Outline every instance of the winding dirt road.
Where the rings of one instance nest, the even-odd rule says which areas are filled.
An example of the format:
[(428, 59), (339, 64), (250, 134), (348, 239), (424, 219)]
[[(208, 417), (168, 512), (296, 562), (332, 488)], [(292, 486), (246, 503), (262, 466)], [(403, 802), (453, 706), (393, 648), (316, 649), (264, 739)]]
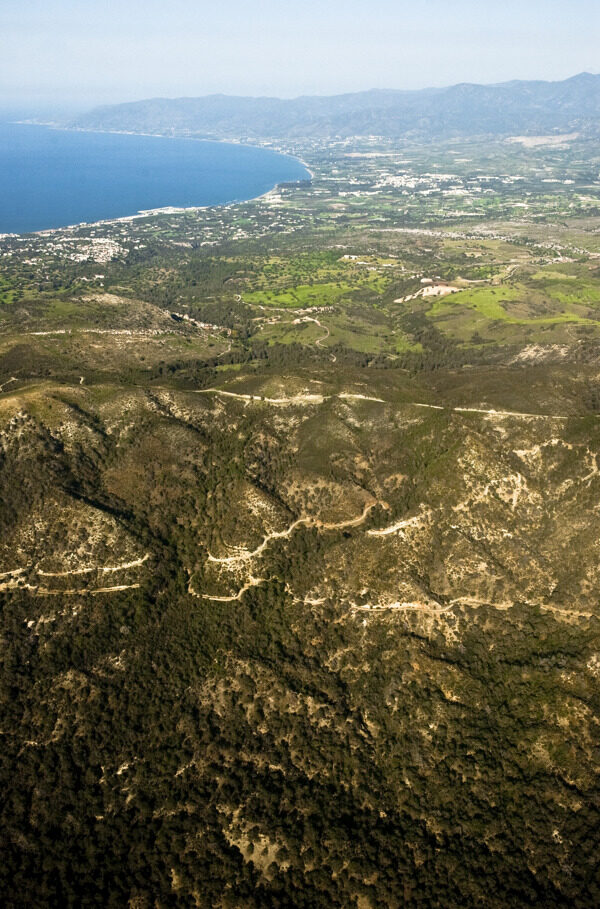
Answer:
[(523, 412), (472, 407), (439, 405), (429, 403), (404, 401), (396, 405), (378, 397), (344, 392), (337, 394), (326, 395), (316, 394), (301, 394), (288, 397), (274, 398), (264, 396), (238, 393), (216, 388), (196, 390), (197, 394), (215, 394), (251, 402), (260, 402), (280, 406), (306, 404), (318, 405), (330, 400), (337, 399), (362, 401), (368, 401), (400, 407), (412, 407), (456, 413), (473, 413), (500, 419), (512, 418), (566, 421), (577, 415), (559, 414), (545, 414), (529, 412)]
[(298, 526), (313, 526), (323, 530), (335, 530), (358, 526), (366, 520), (369, 514), (379, 503), (374, 502), (365, 506), (362, 514), (355, 518), (339, 522), (327, 523), (311, 517), (297, 518), (285, 531), (276, 531), (267, 535), (256, 549), (252, 551), (242, 549), (233, 556), (225, 557), (216, 557), (209, 553), (208, 558), (209, 562), (227, 565), (232, 565), (255, 558), (263, 552), (272, 540), (289, 538)]
[(191, 578), (188, 587), (188, 592), (197, 598), (215, 601), (216, 602), (232, 602), (239, 601), (247, 590), (259, 586), (263, 584), (268, 583), (269, 579), (260, 579), (251, 577), (238, 592), (236, 595), (220, 596), (208, 594), (198, 594), (192, 587)]
[(241, 400), (248, 402), (266, 403), (280, 406), (306, 404), (321, 404), (328, 400), (332, 400), (336, 398), (346, 400), (369, 401), (379, 403), (387, 403), (382, 399), (361, 394), (345, 393), (341, 393), (336, 395), (302, 394), (284, 398), (273, 398), (264, 396), (238, 393), (228, 391), (216, 388), (199, 389), (194, 393), (201, 394), (214, 394)]
[(92, 573), (96, 572), (101, 573), (113, 573), (132, 568), (141, 567), (150, 557), (150, 553), (146, 553), (144, 556), (136, 560), (114, 566), (104, 566), (106, 567), (91, 566), (77, 569), (67, 570), (60, 572), (48, 572), (40, 569), (36, 572), (41, 576), (46, 577), (62, 577)]
[(0, 386), (0, 393), (2, 393), (5, 387), (10, 384), (18, 381), (16, 377), (12, 377), (7, 380), (1, 385)]

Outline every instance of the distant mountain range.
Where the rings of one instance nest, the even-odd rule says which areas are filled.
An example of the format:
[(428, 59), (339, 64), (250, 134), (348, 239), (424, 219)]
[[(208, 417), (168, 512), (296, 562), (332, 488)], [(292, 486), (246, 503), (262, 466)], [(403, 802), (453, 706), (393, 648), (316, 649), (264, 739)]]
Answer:
[(394, 138), (446, 138), (485, 135), (535, 134), (576, 130), (597, 136), (600, 132), (600, 75), (583, 73), (561, 82), (515, 81), (493, 85), (461, 84), (446, 88), (411, 91), (377, 90), (328, 97), (308, 96), (291, 100), (213, 95), (197, 98), (155, 99), (96, 108), (72, 122), (71, 126), (84, 129), (190, 135), (208, 138), (273, 139), (373, 135)]

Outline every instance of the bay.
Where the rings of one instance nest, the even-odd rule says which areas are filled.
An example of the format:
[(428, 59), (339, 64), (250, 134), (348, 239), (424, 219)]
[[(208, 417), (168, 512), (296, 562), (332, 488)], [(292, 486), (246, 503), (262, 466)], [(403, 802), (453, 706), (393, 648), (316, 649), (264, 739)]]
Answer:
[(0, 233), (23, 233), (130, 216), (139, 212), (168, 207), (198, 207), (220, 205), (254, 198), (270, 190), (278, 183), (309, 179), (308, 171), (298, 159), (262, 148), (219, 142), (62, 130), (28, 124), (0, 123)]

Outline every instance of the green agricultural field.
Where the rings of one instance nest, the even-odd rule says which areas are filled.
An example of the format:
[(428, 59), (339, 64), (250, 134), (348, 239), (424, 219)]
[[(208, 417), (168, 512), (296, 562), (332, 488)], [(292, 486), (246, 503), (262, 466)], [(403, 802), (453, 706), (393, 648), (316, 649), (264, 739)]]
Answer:
[(257, 303), (268, 306), (279, 306), (298, 309), (316, 306), (329, 306), (342, 303), (347, 300), (357, 298), (362, 291), (371, 297), (380, 295), (384, 293), (389, 283), (388, 279), (376, 276), (370, 276), (355, 283), (344, 282), (328, 283), (320, 283), (297, 285), (281, 291), (256, 291), (244, 294), (244, 299), (251, 303)]
[(560, 339), (569, 338), (569, 327), (597, 336), (600, 329), (600, 284), (576, 280), (575, 287), (564, 277), (547, 276), (544, 272), (539, 272), (526, 282), (521, 281), (463, 290), (459, 293), (439, 299), (429, 308), (427, 315), (440, 330), (462, 340), (467, 340), (470, 331), (476, 331), (483, 335), (492, 333), (496, 340), (506, 341), (526, 337), (533, 340), (544, 337), (544, 333), (558, 329)]

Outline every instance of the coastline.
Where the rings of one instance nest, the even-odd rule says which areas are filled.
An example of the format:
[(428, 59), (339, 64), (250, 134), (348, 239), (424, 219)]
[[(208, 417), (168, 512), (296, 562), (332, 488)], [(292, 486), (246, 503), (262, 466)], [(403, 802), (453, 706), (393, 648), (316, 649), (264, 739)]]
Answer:
[[(164, 206), (159, 208), (140, 210), (132, 214), (92, 221), (83, 221), (57, 227), (43, 228), (39, 230), (31, 231), (0, 233), (0, 241), (23, 236), (43, 236), (85, 228), (90, 228), (135, 221), (145, 218), (205, 211), (258, 202), (267, 198), (285, 183), (296, 183), (301, 186), (302, 180), (280, 181), (261, 194), (244, 199), (235, 199), (211, 205), (181, 206)], [(166, 136), (161, 134), (116, 130), (103, 130), (64, 126), (40, 121), (14, 121), (15, 125), (43, 127), (63, 132), (71, 132), (92, 133), (108, 135), (119, 135), (142, 136), (150, 138), (185, 140), (214, 144), (222, 144), (259, 149), (292, 159), (301, 164), (309, 176), (309, 183), (314, 179), (314, 173), (303, 159), (282, 149), (253, 143), (233, 140), (204, 138), (188, 136)]]
[(15, 124), (22, 125), (40, 126), (59, 131), (102, 134), (107, 135), (117, 135), (140, 136), (151, 138), (178, 140), (186, 140), (198, 142), (227, 144), (260, 149), (273, 152), (297, 160), (307, 171), (314, 180), (314, 174), (307, 163), (298, 155), (276, 146), (263, 145), (258, 142), (246, 141), (234, 138), (227, 139), (215, 137), (210, 138), (186, 135), (166, 135), (162, 133), (143, 132), (128, 130), (116, 130), (88, 128), (64, 125), (53, 122), (48, 122), (33, 120), (17, 120)]
[[(312, 181), (314, 177), (314, 173), (306, 162), (298, 155), (276, 146), (266, 146), (257, 142), (245, 141), (239, 139), (207, 138), (185, 135), (166, 135), (159, 133), (138, 132), (129, 130), (106, 130), (78, 127), (61, 126), (56, 124), (28, 121), (18, 121), (25, 125), (32, 125), (45, 126), (55, 130), (112, 135), (142, 136), (153, 138), (186, 140), (198, 142), (217, 143), (253, 148), (274, 152), (297, 161), (306, 169)], [(246, 201), (252, 201), (263, 197), (259, 196)]]

